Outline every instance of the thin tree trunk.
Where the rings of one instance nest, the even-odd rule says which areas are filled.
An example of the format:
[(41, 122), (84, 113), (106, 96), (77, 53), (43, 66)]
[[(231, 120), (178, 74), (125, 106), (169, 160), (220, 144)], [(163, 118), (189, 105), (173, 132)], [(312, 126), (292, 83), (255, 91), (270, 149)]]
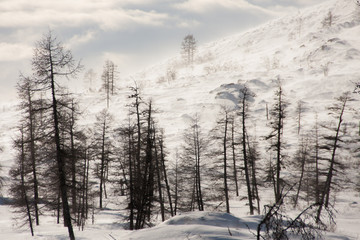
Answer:
[(235, 132), (234, 122), (235, 122), (233, 118), (231, 129), (231, 133), (232, 149), (233, 167), (234, 180), (235, 184), (236, 196), (239, 196), (239, 191), (237, 175), (236, 155), (235, 152), (235, 136), (234, 132)]
[(129, 172), (129, 187), (130, 203), (129, 201), (130, 214), (129, 218), (130, 224), (130, 230), (133, 230), (134, 228), (134, 204), (133, 181), (133, 177), (132, 152), (132, 136), (130, 128), (130, 121), (129, 123), (128, 142), (128, 154)]
[(226, 112), (224, 130), (223, 149), (223, 170), (224, 186), (224, 190), (226, 206), (226, 212), (229, 213), (230, 213), (229, 197), (228, 193), (227, 174), (227, 135), (228, 121), (228, 117)]
[(177, 215), (178, 198), (178, 153), (176, 153), (176, 157), (175, 174), (175, 188), (174, 197), (175, 195), (174, 204), (174, 215)]
[(303, 148), (300, 153), (301, 155), (301, 173), (299, 181), (299, 183), (296, 195), (295, 198), (294, 207), (295, 209), (298, 203), (298, 200), (302, 185), (302, 182), (304, 174), (306, 159), (306, 155), (307, 149), (306, 151), (306, 146), (301, 147)]
[(319, 140), (318, 129), (317, 116), (316, 118), (315, 134), (316, 139), (315, 146), (315, 195), (316, 203), (320, 203), (320, 194), (319, 177)]
[(32, 165), (33, 181), (34, 201), (35, 219), (37, 227), (40, 223), (39, 218), (39, 212), (38, 205), (39, 201), (38, 186), (37, 174), (36, 167), (37, 167), (36, 162), (35, 140), (34, 131), (34, 115), (33, 111), (31, 95), (31, 91), (30, 87), (27, 88), (28, 104), (29, 123), (30, 137), (30, 156)]
[(102, 138), (101, 153), (101, 157), (100, 174), (100, 181), (99, 188), (100, 186), (99, 201), (99, 206), (101, 210), (103, 207), (103, 203), (102, 199), (103, 193), (104, 175), (105, 161), (105, 134), (106, 124), (104, 119), (103, 126)]
[(279, 106), (278, 118), (277, 129), (277, 140), (276, 147), (277, 153), (276, 172), (276, 200), (275, 198), (277, 204), (278, 203), (281, 201), (281, 181), (280, 177), (281, 167), (281, 145), (282, 123), (282, 117), (283, 119), (282, 112), (282, 92), (281, 87), (279, 93), (279, 98), (278, 102)]
[(250, 180), (249, 173), (249, 169), (248, 162), (249, 160), (247, 154), (247, 150), (246, 145), (247, 147), (246, 130), (246, 99), (247, 95), (245, 93), (242, 100), (242, 110), (241, 114), (242, 118), (242, 142), (243, 150), (244, 168), (246, 181), (248, 197), (250, 211), (250, 215), (253, 215), (254, 213), (254, 209), (252, 199)]
[(247, 137), (247, 142), (250, 155), (249, 157), (250, 161), (249, 161), (251, 169), (252, 181), (252, 187), (253, 191), (252, 195), (257, 201), (257, 211), (259, 215), (260, 213), (260, 199), (258, 191), (258, 186), (256, 176), (256, 156), (255, 149), (252, 149), (252, 147), (250, 147), (250, 143), (248, 135)]
[(155, 150), (155, 162), (156, 166), (157, 180), (158, 189), (159, 197), (160, 208), (162, 221), (163, 223), (165, 220), (165, 214), (164, 203), (162, 191), (161, 182), (161, 173), (160, 175), (161, 169), (159, 168), (161, 168), (158, 157), (159, 157), (157, 151), (157, 147), (156, 145), (154, 146)]
[(197, 177), (197, 183), (198, 183), (197, 187), (198, 195), (199, 211), (204, 211), (203, 199), (202, 194), (201, 183), (200, 164), (200, 139), (198, 126), (196, 121), (195, 130), (194, 128), (195, 134), (195, 150), (196, 155)]
[(64, 225), (68, 227), (68, 229), (70, 240), (75, 240), (75, 236), (73, 230), (71, 219), (70, 211), (68, 203), (67, 188), (66, 182), (65, 165), (64, 160), (62, 155), (62, 151), (60, 143), (59, 125), (57, 107), (57, 102), (55, 94), (55, 88), (54, 75), (52, 61), (51, 56), (51, 52), (50, 52), (51, 74), (50, 72), (51, 78), (52, 104), (53, 110), (54, 126), (56, 150), (56, 158), (58, 166), (59, 181), (62, 201), (63, 207)]
[(318, 223), (319, 220), (320, 222), (320, 217), (322, 210), (323, 206), (328, 207), (332, 181), (333, 173), (335, 170), (334, 168), (336, 151), (338, 146), (337, 147), (337, 143), (339, 140), (339, 135), (341, 126), (343, 119), (343, 115), (347, 101), (347, 97), (345, 100), (344, 98), (339, 118), (338, 125), (336, 130), (336, 134), (334, 139), (334, 143), (332, 147), (332, 153), (330, 161), (330, 165), (324, 189), (322, 196), (316, 219)]
[(162, 166), (161, 166), (163, 170), (164, 179), (166, 187), (168, 198), (170, 208), (170, 212), (171, 216), (174, 216), (174, 212), (172, 204), (172, 200), (171, 196), (170, 189), (168, 181), (166, 168), (165, 164), (165, 160), (163, 148), (163, 141), (161, 138), (160, 143), (160, 154)]
[(71, 151), (71, 155), (70, 159), (71, 163), (71, 180), (72, 184), (71, 188), (72, 202), (72, 210), (76, 215), (77, 209), (77, 198), (76, 193), (77, 195), (76, 184), (76, 155), (75, 150), (74, 135), (73, 131), (74, 117), (74, 112), (73, 114), (74, 108), (73, 104), (72, 102), (71, 114), (72, 114), (71, 118), (70, 129), (70, 137)]
[(22, 192), (26, 206), (28, 219), (31, 235), (34, 236), (33, 226), (30, 208), (29, 202), (26, 191), (25, 185), (24, 174), (25, 176), (24, 169), (24, 163), (25, 157), (24, 142), (23, 129), (21, 129), (21, 135), (22, 133), (21, 140), (21, 160), (20, 158), (21, 163), (20, 167), (21, 171), (20, 170), (21, 180), (21, 184)]

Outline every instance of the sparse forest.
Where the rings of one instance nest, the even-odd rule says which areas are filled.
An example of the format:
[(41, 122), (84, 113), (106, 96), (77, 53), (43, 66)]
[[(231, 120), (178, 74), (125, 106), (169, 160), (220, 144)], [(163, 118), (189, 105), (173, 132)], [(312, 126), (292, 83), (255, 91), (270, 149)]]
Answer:
[[(75, 240), (75, 228), (86, 232), (86, 227), (96, 222), (96, 213), (112, 208), (122, 212), (117, 215), (119, 224), (123, 229), (136, 230), (152, 227), (159, 223), (188, 212), (222, 212), (231, 214), (235, 206), (245, 206), (248, 215), (257, 215), (253, 226), (247, 226), (255, 239), (291, 239), (295, 236), (301, 239), (320, 239), (324, 231), (334, 228), (336, 221), (337, 192), (348, 188), (356, 192), (360, 190), (359, 159), (359, 111), (354, 103), (359, 96), (359, 83), (353, 83), (354, 92), (339, 92), (338, 97), (329, 101), (326, 109), (311, 108), (310, 103), (302, 99), (282, 83), (290, 78), (277, 73), (280, 63), (273, 69), (265, 66), (262, 70), (269, 83), (265, 84), (258, 79), (241, 80), (222, 85), (215, 89), (206, 89), (220, 104), (216, 106), (196, 92), (193, 97), (205, 102), (198, 108), (189, 109), (187, 113), (179, 116), (173, 111), (185, 104), (185, 99), (174, 97), (171, 103), (157, 102), (143, 89), (154, 83), (135, 80), (119, 93), (119, 66), (110, 60), (105, 61), (100, 79), (101, 85), (98, 90), (92, 83), (97, 75), (92, 69), (85, 72), (84, 79), (91, 94), (98, 94), (100, 100), (89, 104), (78, 95), (72, 93), (63, 81), (79, 81), (85, 68), (50, 30), (35, 44), (31, 75), (20, 74), (17, 86), (19, 120), (16, 125), (13, 141), (14, 161), (9, 172), (9, 188), (12, 211), (19, 226), (26, 226), (33, 237), (45, 217), (67, 228), (69, 239)], [(157, 88), (168, 87), (169, 95), (176, 93), (171, 84), (186, 85), (178, 80), (177, 72), (194, 64), (197, 52), (195, 36), (188, 34), (181, 44), (181, 58), (185, 66), (175, 61), (166, 67), (167, 81), (157, 81)], [(246, 73), (238, 73), (240, 68), (229, 63), (216, 66), (203, 61), (202, 70), (206, 76), (213, 72), (217, 81), (229, 67), (237, 72), (236, 78), (246, 78)], [(166, 114), (175, 123), (167, 123), (175, 128), (177, 118), (182, 118), (185, 126), (181, 132), (166, 132), (163, 119)], [(330, 10), (321, 23), (324, 28), (331, 28), (337, 18)], [(323, 78), (331, 76), (330, 72), (323, 73), (319, 66), (308, 68)], [(196, 78), (187, 68), (185, 76), (195, 82), (205, 81), (202, 77)], [(106, 105), (101, 111), (91, 111), (91, 104), (103, 105), (105, 95)], [(255, 102), (266, 89), (271, 94), (266, 100)], [(209, 117), (203, 108), (214, 108), (217, 115)], [(358, 179), (351, 179), (347, 173), (357, 174)], [(121, 105), (118, 112), (113, 111), (113, 105)], [(269, 78), (271, 71), (277, 72)], [(229, 236), (233, 233), (228, 226)]]

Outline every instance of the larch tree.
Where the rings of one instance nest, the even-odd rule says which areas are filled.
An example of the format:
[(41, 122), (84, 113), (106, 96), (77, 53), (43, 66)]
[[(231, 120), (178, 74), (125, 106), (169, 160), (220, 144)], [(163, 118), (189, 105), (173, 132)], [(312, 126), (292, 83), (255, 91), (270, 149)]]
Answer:
[(251, 188), (251, 170), (249, 154), (247, 138), (248, 134), (247, 127), (247, 121), (249, 114), (249, 107), (250, 101), (252, 101), (255, 96), (255, 94), (246, 86), (242, 86), (244, 87), (240, 89), (240, 110), (239, 114), (241, 118), (242, 134), (241, 138), (244, 167), (245, 177), (247, 189), (248, 200), (249, 202), (250, 214), (253, 215), (254, 213), (253, 198)]
[(302, 115), (304, 111), (304, 102), (300, 100), (300, 101), (297, 102), (296, 112), (297, 128), (297, 132), (299, 136), (301, 129), (301, 125)]
[(184, 60), (187, 65), (189, 65), (193, 64), (194, 60), (194, 56), (196, 51), (196, 41), (193, 35), (191, 34), (189, 34), (185, 36), (181, 44), (181, 53)]
[(234, 178), (236, 196), (239, 196), (239, 191), (238, 174), (238, 169), (237, 158), (236, 149), (237, 143), (235, 139), (235, 128), (236, 130), (235, 121), (235, 116), (230, 119), (230, 123), (231, 141), (231, 150), (232, 164), (233, 180)]
[(170, 210), (170, 214), (172, 218), (174, 216), (174, 212), (172, 200), (172, 197), (170, 189), (170, 185), (169, 183), (167, 170), (166, 163), (166, 155), (164, 141), (164, 135), (162, 131), (158, 138), (158, 145), (160, 149), (160, 167), (162, 170), (162, 172), (166, 189), (167, 196), (168, 198), (168, 202)]
[(274, 188), (275, 202), (281, 201), (282, 197), (281, 198), (283, 184), (283, 180), (281, 177), (281, 170), (283, 165), (284, 155), (283, 151), (284, 147), (283, 133), (284, 125), (284, 120), (286, 116), (286, 108), (288, 104), (284, 98), (284, 94), (282, 86), (278, 78), (278, 84), (277, 89), (275, 92), (275, 101), (270, 112), (271, 119), (270, 124), (271, 130), (270, 134), (266, 136), (266, 140), (271, 140), (269, 149), (275, 152), (276, 156), (275, 159), (275, 163), (274, 172), (272, 169), (274, 176)]
[(35, 100), (34, 93), (35, 95), (34, 86), (31, 79), (27, 77), (21, 76), (19, 82), (17, 86), (19, 98), (21, 99), (20, 108), (22, 109), (24, 116), (22, 120), (23, 128), (22, 133), (26, 139), (24, 145), (25, 151), (29, 152), (29, 158), (30, 160), (27, 164), (31, 166), (32, 174), (33, 196), (33, 202), (35, 214), (35, 221), (36, 225), (40, 225), (39, 208), (38, 206), (39, 202), (39, 191), (38, 168), (39, 160), (37, 156), (39, 141), (41, 138), (38, 133), (39, 128), (41, 128), (40, 121), (38, 121), (37, 112), (42, 111), (38, 101)]
[(40, 89), (49, 93), (51, 97), (52, 120), (53, 126), (53, 135), (54, 141), (59, 185), (61, 198), (64, 221), (64, 225), (68, 227), (69, 236), (71, 240), (75, 239), (71, 219), (68, 197), (68, 186), (66, 182), (65, 160), (63, 152), (63, 147), (61, 143), (61, 138), (59, 128), (59, 111), (57, 95), (58, 91), (58, 87), (61, 79), (66, 78), (75, 77), (77, 73), (81, 70), (81, 65), (75, 61), (70, 51), (64, 49), (63, 45), (53, 35), (50, 30), (41, 40), (37, 42), (34, 51), (34, 55), (32, 61), (32, 66), (34, 71), (35, 83)]
[(113, 154), (112, 150), (113, 146), (112, 146), (110, 137), (111, 131), (111, 126), (113, 119), (112, 115), (104, 108), (97, 116), (95, 127), (96, 131), (95, 133), (94, 146), (96, 158), (98, 163), (95, 170), (97, 176), (99, 180), (99, 206), (101, 210), (103, 207), (103, 200), (104, 194), (106, 198), (106, 184), (108, 175), (106, 174), (108, 171), (110, 162), (112, 158), (111, 155)]
[[(212, 176), (214, 183), (221, 180), (222, 184), (216, 187), (215, 192), (219, 192), (216, 197), (214, 195), (215, 200), (217, 198), (225, 203), (225, 209), (227, 213), (230, 213), (230, 205), (229, 201), (230, 191), (230, 186), (229, 182), (231, 173), (230, 168), (231, 164), (229, 164), (231, 148), (231, 142), (230, 125), (233, 120), (233, 115), (230, 108), (226, 106), (222, 106), (215, 126), (210, 133), (210, 138), (215, 142), (210, 144), (213, 146), (212, 149), (211, 158), (215, 159), (214, 164), (214, 168)], [(214, 188), (218, 184), (212, 184)]]
[(107, 109), (109, 106), (110, 98), (111, 97), (109, 96), (114, 94), (115, 86), (115, 82), (117, 78), (117, 65), (113, 64), (115, 63), (110, 60), (107, 60), (103, 68), (103, 72), (101, 76), (102, 82), (102, 87), (104, 90), (106, 94), (107, 104)]
[(193, 211), (196, 209), (200, 211), (204, 211), (204, 202), (202, 180), (204, 172), (202, 160), (203, 160), (205, 149), (205, 140), (201, 128), (199, 121), (199, 116), (195, 115), (191, 122), (189, 127), (185, 130), (184, 137), (184, 143), (181, 154), (181, 163), (179, 167), (179, 189), (178, 203), (179, 209), (182, 204), (182, 210), (189, 211)]
[(220, 120), (220, 124), (222, 124), (223, 130), (222, 146), (223, 150), (222, 154), (223, 156), (223, 171), (224, 191), (226, 207), (226, 213), (230, 213), (229, 195), (228, 176), (228, 153), (227, 155), (228, 150), (229, 132), (229, 124), (231, 116), (230, 115), (230, 111), (226, 109), (224, 109), (223, 114), (223, 118), (221, 122)]
[(23, 126), (19, 127), (20, 134), (14, 142), (14, 147), (17, 151), (16, 161), (14, 166), (10, 170), (9, 174), (12, 179), (12, 182), (10, 186), (10, 193), (14, 199), (12, 206), (15, 210), (15, 213), (19, 213), (20, 217), (21, 226), (28, 224), (30, 229), (31, 235), (34, 236), (34, 229), (33, 225), (34, 219), (34, 208), (31, 203), (33, 199), (29, 197), (31, 190), (31, 179), (29, 182), (29, 176), (31, 176), (31, 166), (27, 163), (29, 163), (29, 157), (26, 150), (26, 142), (24, 130)]
[(323, 147), (329, 151), (330, 155), (327, 159), (329, 163), (326, 178), (325, 184), (323, 190), (321, 194), (319, 205), (316, 218), (318, 222), (321, 221), (321, 215), (323, 208), (329, 208), (329, 203), (331, 190), (334, 183), (334, 176), (340, 169), (342, 167), (337, 155), (337, 151), (341, 148), (340, 143), (343, 143), (341, 128), (343, 124), (344, 118), (344, 114), (348, 103), (351, 99), (349, 92), (346, 92), (338, 98), (336, 103), (332, 106), (328, 108), (330, 112), (329, 113), (336, 119), (336, 123), (335, 127), (329, 127), (333, 134), (323, 137), (329, 142)]
[(299, 147), (294, 156), (294, 159), (293, 163), (295, 167), (296, 172), (300, 172), (300, 177), (299, 175), (298, 179), (296, 175), (297, 186), (296, 193), (294, 201), (294, 208), (297, 207), (300, 194), (304, 184), (304, 180), (306, 172), (306, 168), (309, 163), (310, 155), (309, 144), (309, 140), (303, 138), (299, 144)]

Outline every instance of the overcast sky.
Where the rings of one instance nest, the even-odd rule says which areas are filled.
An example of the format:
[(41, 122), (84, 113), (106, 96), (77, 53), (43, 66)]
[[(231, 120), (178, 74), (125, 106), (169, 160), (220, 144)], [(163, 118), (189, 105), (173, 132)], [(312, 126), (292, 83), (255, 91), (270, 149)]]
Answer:
[(311, 5), (317, 4), (326, 0), (63, 0), (59, 1), (47, 0), (0, 0), (0, 100), (15, 98), (16, 94), (15, 86), (20, 72), (29, 75), (31, 71), (30, 65), (34, 44), (50, 29), (72, 51), (75, 58), (81, 60), (86, 69), (92, 68), (99, 73), (106, 59), (110, 59), (117, 65), (121, 74), (126, 75), (141, 70), (146, 67), (179, 53), (181, 42), (185, 35), (192, 33), (200, 45), (232, 34), (239, 33), (269, 20)]

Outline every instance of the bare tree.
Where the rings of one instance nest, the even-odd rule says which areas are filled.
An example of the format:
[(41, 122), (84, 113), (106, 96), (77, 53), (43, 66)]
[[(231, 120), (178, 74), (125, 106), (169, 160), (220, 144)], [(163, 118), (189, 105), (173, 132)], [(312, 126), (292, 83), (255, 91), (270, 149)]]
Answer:
[[(221, 196), (225, 196), (225, 202), (226, 212), (230, 214), (229, 193), (229, 186), (228, 181), (229, 177), (228, 170), (228, 159), (229, 143), (231, 139), (229, 132), (230, 128), (229, 126), (232, 118), (230, 109), (223, 105), (220, 113), (220, 117), (217, 121), (216, 127), (212, 131), (214, 135), (212, 138), (216, 140), (218, 147), (219, 145), (219, 150), (214, 152), (214, 155), (218, 157), (221, 163), (219, 164), (222, 170), (219, 175), (223, 180), (223, 184)], [(215, 178), (219, 177), (215, 174)]]
[(117, 78), (117, 65), (114, 64), (111, 60), (107, 60), (105, 63), (103, 71), (101, 78), (102, 78), (102, 87), (104, 90), (106, 94), (107, 103), (107, 107), (109, 107), (110, 95), (112, 95), (114, 94), (115, 86), (115, 82)]
[(69, 236), (71, 240), (76, 239), (73, 230), (68, 200), (68, 188), (66, 183), (65, 164), (61, 142), (59, 127), (59, 116), (57, 95), (59, 83), (58, 81), (63, 77), (69, 78), (75, 76), (80, 71), (81, 67), (80, 63), (76, 63), (70, 51), (64, 49), (61, 43), (57, 41), (56, 36), (55, 38), (50, 30), (36, 45), (34, 52), (34, 56), (32, 60), (32, 66), (35, 72), (35, 76), (36, 78), (35, 83), (45, 91), (50, 91), (52, 106), (54, 137), (56, 149), (56, 158), (61, 196), (64, 220), (64, 225), (68, 227)]
[(180, 191), (177, 193), (181, 194), (180, 198), (184, 201), (185, 200), (189, 200), (181, 203), (186, 206), (184, 206), (184, 210), (188, 211), (192, 211), (196, 208), (200, 211), (204, 211), (204, 207), (203, 188), (202, 184), (203, 172), (204, 171), (203, 166), (202, 160), (204, 156), (205, 145), (204, 140), (205, 142), (199, 121), (199, 116), (196, 114), (192, 120), (189, 127), (185, 130), (184, 139), (184, 143), (183, 148), (181, 154), (181, 163), (179, 167), (179, 178), (180, 178), (178, 183)]
[(28, 193), (31, 188), (27, 180), (29, 175), (31, 175), (31, 168), (27, 165), (29, 157), (25, 149), (25, 139), (24, 126), (19, 127), (20, 132), (20, 136), (15, 140), (14, 145), (15, 148), (18, 152), (16, 162), (14, 166), (11, 169), (9, 173), (12, 179), (12, 182), (10, 186), (10, 192), (15, 200), (11, 206), (16, 209), (15, 212), (21, 214), (20, 220), (22, 225), (29, 224), (30, 231), (32, 236), (34, 236), (34, 232), (33, 223), (34, 219), (33, 214), (34, 209), (31, 205), (31, 198), (28, 197)]
[(303, 103), (301, 100), (297, 102), (296, 114), (297, 126), (298, 124), (297, 128), (297, 130), (298, 136), (300, 134), (301, 126), (302, 115), (304, 111)]
[(282, 211), (283, 207), (284, 199), (288, 192), (283, 194), (279, 202), (272, 205), (266, 205), (264, 209), (265, 211), (263, 219), (260, 222), (257, 227), (256, 240), (265, 239), (283, 240), (292, 239), (294, 235), (306, 240), (316, 239), (321, 238), (321, 230), (316, 223), (316, 219), (314, 215), (314, 208), (318, 207), (318, 203), (312, 204), (305, 208), (293, 218)]
[[(36, 118), (36, 112), (42, 111), (41, 106), (37, 106), (34, 96), (35, 91), (34, 90), (35, 87), (31, 79), (23, 76), (21, 76), (20, 80), (17, 87), (18, 89), (18, 94), (21, 100), (20, 107), (24, 112), (23, 127), (22, 134), (26, 136), (26, 140), (25, 148), (29, 150), (30, 157), (29, 155), (30, 160), (31, 160), (29, 164), (32, 168), (32, 172), (33, 194), (34, 198), (33, 202), (35, 213), (36, 226), (40, 224), (39, 215), (39, 206), (38, 208), (39, 200), (39, 192), (38, 171), (37, 167), (39, 160), (37, 157), (37, 146), (39, 141), (41, 137), (37, 133), (37, 129), (42, 128)], [(23, 133), (26, 131), (28, 133)]]
[(341, 138), (341, 134), (340, 130), (343, 122), (343, 117), (347, 104), (350, 99), (350, 93), (346, 92), (341, 96), (337, 99), (338, 102), (329, 108), (330, 112), (334, 117), (337, 121), (337, 126), (332, 129), (334, 135), (332, 136), (324, 137), (330, 141), (328, 145), (324, 147), (329, 150), (332, 156), (328, 159), (329, 163), (328, 173), (327, 172), (325, 185), (322, 192), (319, 204), (317, 215), (317, 222), (321, 221), (320, 216), (321, 218), (321, 214), (323, 207), (328, 208), (331, 189), (333, 183), (333, 179), (334, 175), (338, 169), (336, 166), (340, 165), (337, 159), (336, 152), (340, 146), (339, 147), (339, 143), (342, 142)]
[(96, 74), (94, 70), (92, 69), (90, 69), (86, 71), (84, 75), (84, 82), (85, 88), (91, 91), (94, 91), (94, 86), (96, 78)]
[(247, 130), (247, 123), (249, 103), (255, 96), (255, 94), (246, 86), (244, 86), (240, 91), (240, 110), (241, 108), (239, 115), (241, 116), (242, 134), (241, 141), (242, 139), (242, 149), (244, 165), (245, 176), (247, 188), (248, 197), (250, 212), (251, 215), (255, 214), (254, 213), (253, 198), (251, 189), (250, 170), (248, 152), (247, 145), (248, 147), (247, 138), (248, 135)]
[(189, 34), (185, 36), (181, 45), (181, 53), (186, 64), (189, 65), (193, 64), (194, 60), (194, 56), (196, 51), (196, 41), (193, 35), (191, 34)]
[(112, 148), (110, 137), (109, 137), (111, 129), (112, 115), (105, 109), (97, 115), (97, 120), (95, 129), (98, 131), (95, 134), (95, 146), (94, 146), (97, 150), (97, 157), (100, 161), (96, 169), (97, 171), (97, 175), (99, 179), (99, 206), (101, 210), (103, 207), (103, 198), (104, 194), (106, 195), (106, 189), (107, 173), (109, 168), (109, 164), (111, 160)]
[(325, 27), (331, 27), (333, 23), (334, 18), (333, 13), (329, 10), (328, 14), (327, 15), (322, 22), (324, 28)]
[(294, 165), (296, 166), (296, 170), (300, 172), (300, 176), (297, 180), (298, 185), (294, 201), (294, 207), (296, 207), (298, 203), (300, 192), (303, 186), (303, 182), (305, 173), (305, 168), (308, 163), (310, 155), (308, 139), (303, 139), (300, 143), (299, 148), (296, 152), (294, 158)]
[(238, 171), (236, 155), (236, 146), (237, 144), (235, 140), (235, 119), (234, 117), (230, 119), (231, 129), (231, 141), (232, 157), (233, 177), (234, 179), (236, 196), (239, 196), (239, 192), (238, 175)]
[(278, 78), (278, 84), (277, 89), (275, 93), (275, 102), (270, 112), (272, 119), (270, 123), (272, 130), (270, 134), (265, 139), (270, 140), (276, 139), (273, 141), (271, 141), (270, 148), (271, 150), (275, 151), (276, 155), (274, 186), (274, 190), (275, 200), (277, 202), (281, 200), (281, 196), (283, 181), (281, 178), (281, 171), (283, 163), (284, 154), (283, 153), (284, 144), (283, 143), (283, 136), (284, 120), (286, 116), (286, 108), (288, 104), (285, 100), (282, 86)]

